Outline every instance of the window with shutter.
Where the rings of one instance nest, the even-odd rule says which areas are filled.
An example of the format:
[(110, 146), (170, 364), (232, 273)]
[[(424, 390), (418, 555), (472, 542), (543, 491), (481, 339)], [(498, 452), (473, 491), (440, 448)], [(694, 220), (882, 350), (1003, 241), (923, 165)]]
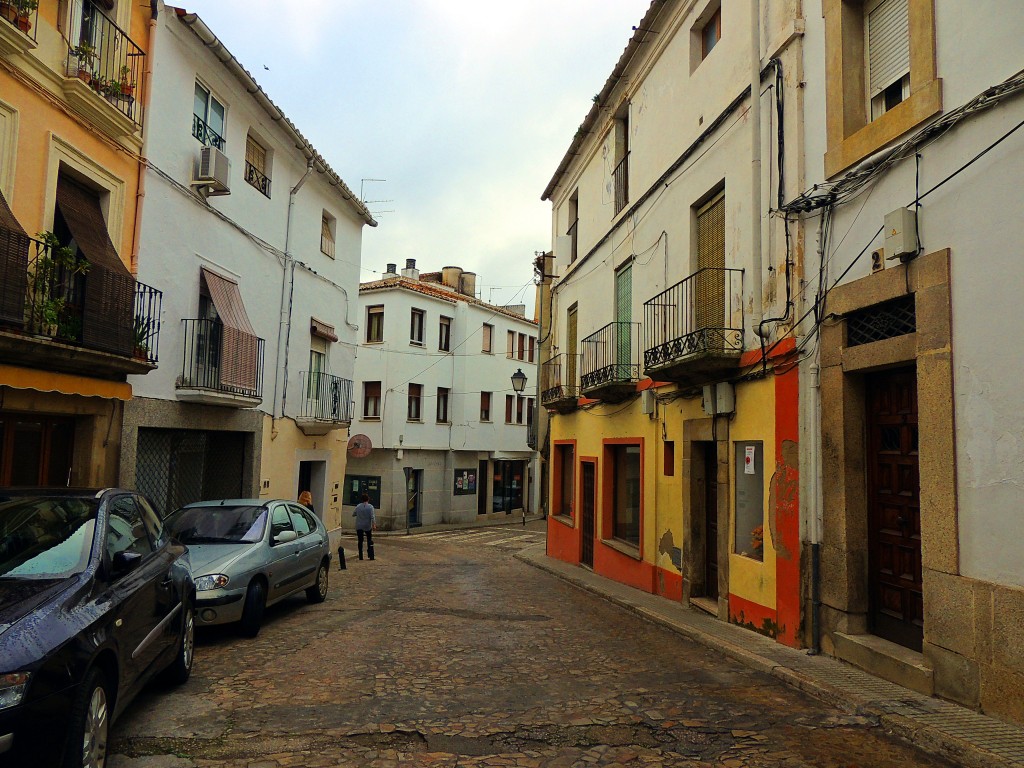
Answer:
[(492, 353), (493, 326), (485, 323), (482, 327), (482, 352), (487, 353)]
[(908, 0), (881, 0), (868, 5), (865, 34), (868, 81), (868, 93), (872, 120), (877, 118), (900, 103), (909, 95), (910, 83), (910, 48)]
[(725, 204), (724, 192), (720, 192), (698, 210), (696, 215), (697, 237), (697, 271), (694, 282), (694, 329), (721, 328), (724, 323), (724, 310), (725, 224), (724, 220)]
[(334, 259), (335, 255), (335, 220), (325, 212), (322, 217), (321, 236), (321, 252)]
[(245, 181), (269, 198), (270, 194), (270, 182), (267, 152), (265, 148), (255, 139), (251, 135), (247, 135), (246, 144), (245, 169)]

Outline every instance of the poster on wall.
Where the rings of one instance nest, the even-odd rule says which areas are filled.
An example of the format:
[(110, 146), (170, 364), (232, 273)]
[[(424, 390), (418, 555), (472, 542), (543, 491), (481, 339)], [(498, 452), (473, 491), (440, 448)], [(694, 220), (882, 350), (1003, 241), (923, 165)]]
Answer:
[(455, 469), (454, 474), (454, 478), (453, 495), (474, 495), (477, 491), (477, 469)]

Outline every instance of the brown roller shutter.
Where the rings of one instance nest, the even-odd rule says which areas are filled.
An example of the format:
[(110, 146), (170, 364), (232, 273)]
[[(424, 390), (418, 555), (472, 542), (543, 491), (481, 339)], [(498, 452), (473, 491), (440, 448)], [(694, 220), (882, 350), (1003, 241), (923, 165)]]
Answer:
[(133, 319), (135, 280), (120, 258), (109, 236), (104, 216), (96, 193), (66, 178), (58, 178), (56, 204), (80, 252), (91, 265), (84, 278), (84, 295), (82, 323), (82, 342), (85, 346), (130, 357), (133, 350)]
[(0, 192), (0, 323), (22, 328), (24, 321), (27, 285), (27, 269), (30, 240), (14, 216)]
[(221, 383), (248, 391), (256, 391), (258, 367), (258, 340), (248, 318), (237, 284), (204, 268), (200, 268), (202, 277), (223, 327), (220, 373)]

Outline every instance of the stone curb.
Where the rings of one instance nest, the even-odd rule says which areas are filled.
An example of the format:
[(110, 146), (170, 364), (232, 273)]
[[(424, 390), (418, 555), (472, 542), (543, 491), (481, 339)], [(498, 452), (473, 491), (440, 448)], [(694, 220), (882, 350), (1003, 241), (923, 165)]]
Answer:
[(907, 716), (888, 712), (866, 699), (859, 699), (817, 678), (690, 626), (679, 623), (627, 600), (571, 574), (549, 562), (545, 551), (537, 546), (522, 550), (514, 555), (523, 562), (546, 572), (565, 582), (627, 610), (645, 620), (666, 628), (703, 646), (717, 651), (755, 670), (766, 673), (795, 689), (848, 713), (876, 717), (883, 728), (925, 753), (947, 760), (951, 760), (966, 768), (1020, 768), (1024, 763), (1008, 760), (977, 745)]

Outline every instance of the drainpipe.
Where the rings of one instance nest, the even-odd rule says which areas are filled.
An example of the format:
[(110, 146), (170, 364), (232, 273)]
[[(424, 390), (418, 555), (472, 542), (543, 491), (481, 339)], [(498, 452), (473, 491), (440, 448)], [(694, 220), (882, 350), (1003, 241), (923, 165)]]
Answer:
[(751, 288), (753, 301), (751, 323), (754, 333), (760, 336), (763, 332), (761, 325), (763, 312), (761, 217), (762, 211), (761, 188), (762, 177), (761, 164), (760, 53), (760, 0), (750, 0), (751, 26), (750, 32), (751, 36), (751, 97), (750, 116), (752, 145), (751, 150), (751, 219), (752, 227), (751, 260), (752, 284)]
[(821, 419), (820, 396), (820, 369), (818, 364), (812, 364), (808, 370), (810, 380), (807, 389), (807, 403), (803, 411), (811, 427), (805, 435), (810, 440), (809, 450), (805, 454), (814, 464), (810, 466), (807, 486), (809, 507), (808, 526), (811, 560), (811, 652), (817, 654), (821, 649), (821, 632), (820, 619), (821, 597), (820, 547), (822, 529), (821, 512), (822, 508), (821, 463)]
[[(133, 236), (130, 257), (130, 270), (137, 278), (138, 270), (143, 206), (145, 195), (146, 170), (148, 166), (148, 160), (144, 153), (140, 158), (137, 182), (137, 195), (133, 229)], [(141, 89), (147, 100), (149, 100), (151, 91), (152, 69), (157, 37), (158, 9), (159, 4), (158, 0), (151, 0), (151, 17), (148, 23), (148, 51), (145, 57), (145, 67)], [(143, 127), (143, 153), (148, 145), (149, 121), (145, 120)]]
[[(278, 374), (275, 378), (273, 409), (276, 412), (277, 394), (280, 387), (281, 392), (281, 410), (280, 417), (284, 416), (287, 392), (288, 356), (295, 266), (290, 247), (290, 234), (295, 197), (313, 171), (314, 167), (313, 159), (309, 157), (306, 171), (290, 192), (286, 222), (286, 229), (281, 297), (280, 302), (280, 319), (277, 344), (278, 354)], [(272, 433), (276, 436), (276, 430)]]

